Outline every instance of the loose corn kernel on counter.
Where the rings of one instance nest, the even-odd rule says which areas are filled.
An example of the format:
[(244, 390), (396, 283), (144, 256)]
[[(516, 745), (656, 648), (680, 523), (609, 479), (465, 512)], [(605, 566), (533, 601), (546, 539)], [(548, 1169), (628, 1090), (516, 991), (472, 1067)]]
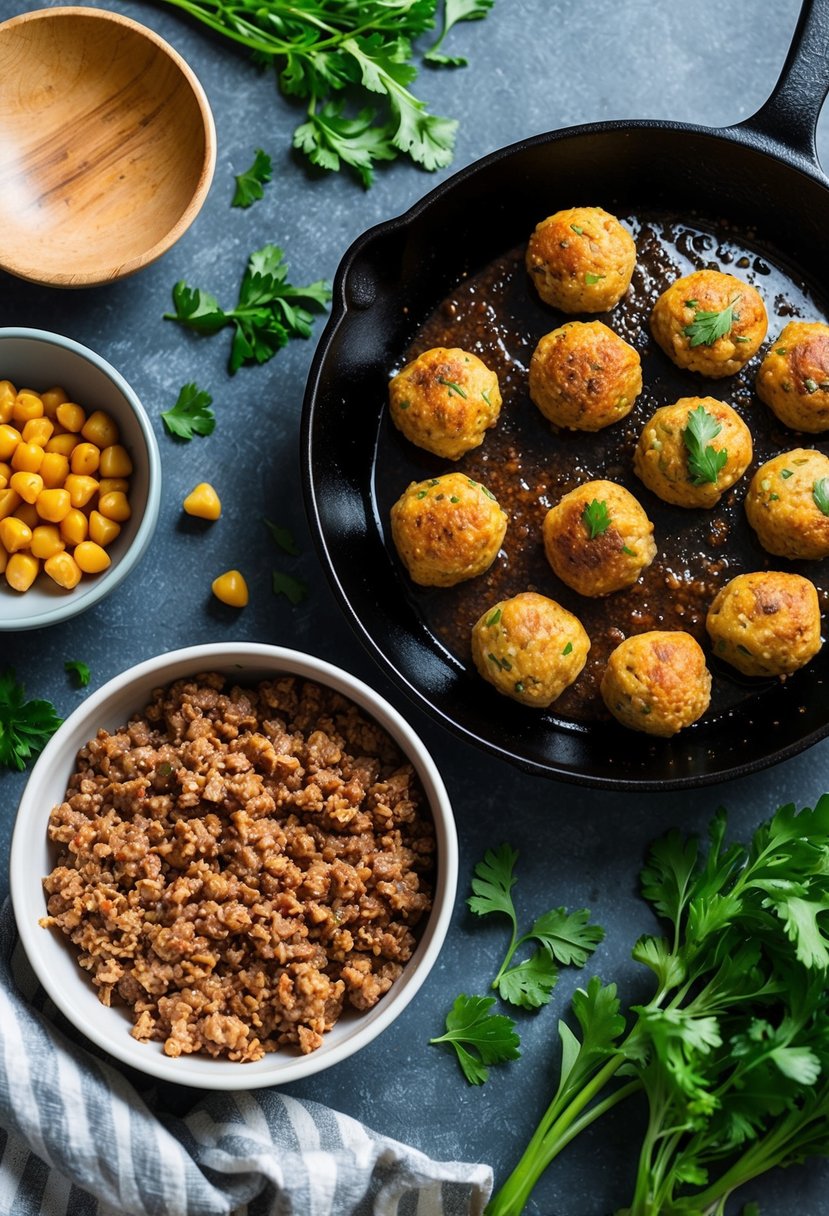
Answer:
[(133, 464), (113, 419), (103, 410), (88, 411), (68, 398), (66, 391), (58, 386), (41, 393), (25, 388), (19, 390), (8, 380), (0, 380), (0, 571), (9, 587), (23, 594), (43, 575), (65, 590), (74, 589), (85, 575), (95, 576), (112, 564), (108, 549), (131, 514), (129, 490)]

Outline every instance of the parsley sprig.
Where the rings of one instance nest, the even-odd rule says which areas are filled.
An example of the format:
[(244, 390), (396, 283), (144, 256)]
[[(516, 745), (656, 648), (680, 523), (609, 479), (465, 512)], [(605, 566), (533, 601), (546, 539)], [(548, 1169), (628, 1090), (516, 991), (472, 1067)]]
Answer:
[(700, 404), (694, 410), (689, 412), (687, 426), (683, 428), (682, 435), (688, 454), (688, 468), (691, 481), (696, 485), (711, 483), (716, 484), (720, 472), (727, 462), (728, 454), (727, 449), (716, 449), (711, 442), (722, 430), (721, 423)]
[(813, 499), (818, 508), (824, 516), (829, 516), (829, 477), (824, 477), (816, 480), (813, 485)]
[(251, 166), (241, 174), (235, 176), (236, 187), (231, 204), (234, 207), (245, 209), (264, 197), (264, 185), (271, 181), (272, 175), (272, 164), (270, 156), (261, 149), (256, 149)]
[(694, 308), (695, 315), (693, 321), (683, 328), (683, 332), (689, 339), (690, 346), (712, 345), (719, 339), (728, 334), (739, 317), (734, 308), (740, 298), (740, 292), (723, 309), (711, 311), (701, 309), (696, 300), (690, 300), (685, 303)]
[(310, 338), (314, 312), (322, 312), (331, 297), (330, 284), (321, 280), (304, 287), (295, 287), (287, 281), (288, 270), (282, 249), (275, 245), (269, 244), (251, 254), (241, 282), (236, 307), (225, 312), (212, 294), (179, 281), (173, 289), (174, 313), (164, 313), (165, 319), (173, 320), (203, 335), (214, 335), (227, 325), (235, 328), (229, 361), (229, 370), (232, 375), (244, 364), (262, 364), (270, 359), (293, 338)]
[(430, 1040), (431, 1044), (448, 1043), (454, 1049), (465, 1077), (470, 1084), (482, 1084), (488, 1079), (490, 1066), (520, 1057), (519, 1039), (514, 1029), (514, 1020), (505, 1015), (489, 1013), (496, 998), (460, 994), (445, 1019), (445, 1033)]
[(189, 441), (196, 435), (206, 437), (215, 430), (216, 420), (211, 408), (212, 398), (211, 394), (205, 390), (200, 389), (193, 381), (181, 387), (175, 404), (169, 409), (161, 413), (161, 417), (168, 432), (176, 438)]
[(38, 755), (62, 721), (51, 702), (42, 699), (26, 700), (24, 686), (16, 680), (14, 671), (10, 668), (0, 673), (0, 765), (22, 771), (30, 760)]
[(590, 503), (586, 504), (582, 513), (582, 518), (590, 539), (595, 539), (607, 531), (611, 524), (611, 516), (606, 502), (594, 499)]
[(484, 19), (493, 6), (495, 0), (445, 0), (444, 9), (443, 26), (440, 36), (430, 49), (424, 55), (425, 62), (433, 65), (453, 67), (467, 66), (467, 59), (462, 56), (449, 56), (442, 52), (440, 48), (449, 32), (458, 22)]

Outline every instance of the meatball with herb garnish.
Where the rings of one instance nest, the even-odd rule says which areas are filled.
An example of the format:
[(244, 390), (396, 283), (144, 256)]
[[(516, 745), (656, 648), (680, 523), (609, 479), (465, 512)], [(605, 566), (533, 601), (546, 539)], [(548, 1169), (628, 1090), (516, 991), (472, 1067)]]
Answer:
[(817, 590), (811, 581), (797, 574), (777, 571), (755, 571), (737, 576), (719, 590), (707, 613), (706, 626), (715, 654), (745, 675), (751, 677), (786, 676), (801, 668), (817, 654), (821, 646), (821, 618)]
[(636, 250), (633, 237), (617, 218), (600, 207), (577, 207), (559, 211), (541, 221), (530, 237), (526, 253), (526, 266), (542, 301), (566, 313), (604, 312), (614, 307), (628, 290), (636, 261)]
[(746, 515), (762, 546), (769, 553), (794, 560), (818, 560), (829, 557), (829, 457), (818, 450), (799, 448), (776, 455), (760, 467), (753, 476), (745, 500)]
[(413, 581), (421, 585), (448, 587), (481, 574), (490, 566), (497, 556), (507, 528), (508, 518), (490, 491), (481, 484), (460, 473), (450, 473), (439, 477), (411, 483), (391, 509), (391, 532), (399, 555)]
[(776, 342), (769, 348), (758, 370), (755, 387), (758, 396), (784, 425), (803, 432), (820, 433), (829, 430), (829, 326), (821, 322), (792, 321), (786, 325)]
[(541, 337), (530, 360), (529, 391), (531, 399), (545, 417), (555, 425), (569, 429), (594, 432), (610, 425), (628, 414), (642, 388), (642, 375), (640, 358), (636, 350), (600, 321), (582, 322), (575, 320)]
[(636, 498), (623, 487), (609, 481), (599, 480), (585, 483), (567, 494), (547, 512), (543, 525), (544, 551), (554, 572), (563, 582), (583, 596), (600, 597), (633, 585), (652, 561), (657, 551), (653, 536), (653, 525)]
[(396, 427), (414, 444), (443, 458), (455, 460), (482, 443), (486, 430), (496, 424), (502, 402), (497, 376), (476, 355), (458, 348), (439, 347), (425, 351), (410, 362), (389, 382), (389, 413)]
[(718, 502), (723, 493), (742, 477), (752, 460), (753, 450), (750, 429), (730, 405), (710, 397), (687, 397), (658, 409), (644, 427), (634, 453), (634, 470), (645, 485), (667, 503), (690, 508), (711, 508)]
[(601, 695), (610, 713), (625, 727), (651, 735), (669, 737), (694, 723), (709, 707), (712, 680), (701, 647), (691, 635), (683, 631), (651, 631), (625, 638), (611, 654), (600, 684)]
[(501, 693), (531, 707), (545, 708), (558, 698), (567, 686), (573, 683), (584, 666), (590, 646), (589, 636), (577, 618), (552, 599), (534, 592), (523, 592), (496, 604), (481, 616), (472, 630), (472, 654), (478, 672)]
[(676, 365), (714, 379), (737, 373), (759, 349), (766, 335), (767, 315), (762, 298), (755, 288), (732, 275), (713, 270), (701, 270), (679, 279), (669, 286), (658, 299), (651, 314), (651, 331), (660, 347)]

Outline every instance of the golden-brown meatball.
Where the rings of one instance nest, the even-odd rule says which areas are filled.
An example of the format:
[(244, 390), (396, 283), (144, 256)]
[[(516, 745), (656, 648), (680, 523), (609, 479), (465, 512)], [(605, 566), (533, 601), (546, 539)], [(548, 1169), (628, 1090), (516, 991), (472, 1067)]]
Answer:
[(391, 531), (398, 553), (413, 581), (422, 585), (448, 587), (483, 573), (496, 558), (506, 531), (508, 517), (489, 490), (481, 484), (460, 473), (450, 473), (439, 477), (411, 483), (391, 509)]
[(633, 237), (617, 218), (599, 207), (577, 207), (559, 211), (539, 222), (529, 240), (526, 255), (526, 267), (542, 300), (566, 313), (603, 312), (614, 307), (629, 287), (636, 260), (636, 250)]
[(552, 599), (529, 590), (499, 602), (482, 614), (472, 630), (472, 654), (478, 672), (501, 693), (531, 707), (546, 708), (575, 680), (583, 668), (590, 646), (588, 635), (577, 618)]
[(600, 321), (582, 322), (575, 320), (541, 337), (531, 358), (529, 374), (529, 396), (546, 418), (555, 425), (576, 430), (597, 431), (628, 415), (642, 387), (641, 361), (636, 350)]
[(624, 639), (611, 654), (600, 685), (601, 695), (609, 711), (626, 727), (652, 735), (668, 737), (692, 724), (705, 712), (710, 702), (711, 679), (702, 649), (691, 635), (682, 631), (650, 631)]
[(585, 483), (564, 495), (547, 513), (543, 525), (543, 539), (546, 556), (555, 574), (564, 582), (582, 595), (593, 597), (603, 596), (634, 584), (656, 555), (652, 524), (637, 499), (623, 487), (610, 481), (598, 480)]
[(745, 502), (747, 518), (764, 549), (773, 554), (791, 559), (819, 560), (829, 556), (829, 458), (818, 450), (798, 448), (776, 455), (757, 470), (750, 483)]
[(818, 433), (829, 430), (829, 325), (819, 322), (794, 321), (787, 324), (777, 340), (768, 350), (759, 368), (756, 380), (757, 395), (786, 426), (803, 432)]
[(813, 583), (798, 574), (775, 571), (756, 571), (737, 576), (719, 590), (708, 611), (706, 625), (716, 655), (747, 676), (785, 676), (801, 668), (815, 656), (821, 647), (821, 622), (818, 595)]
[(679, 279), (669, 286), (657, 300), (651, 316), (651, 328), (654, 338), (670, 359), (679, 366), (711, 378), (721, 378), (738, 372), (762, 345), (767, 329), (767, 314), (762, 298), (755, 288), (732, 275), (712, 270), (701, 270)]
[(634, 470), (645, 485), (666, 502), (679, 506), (709, 508), (718, 502), (722, 494), (744, 474), (752, 459), (753, 451), (751, 433), (745, 423), (730, 405), (710, 397), (686, 397), (658, 409), (644, 427), (634, 453)]
[(475, 355), (458, 348), (441, 348), (428, 349), (410, 362), (389, 382), (389, 404), (391, 418), (400, 431), (417, 446), (447, 459), (455, 460), (482, 443), (486, 430), (496, 424), (502, 402), (497, 376)]

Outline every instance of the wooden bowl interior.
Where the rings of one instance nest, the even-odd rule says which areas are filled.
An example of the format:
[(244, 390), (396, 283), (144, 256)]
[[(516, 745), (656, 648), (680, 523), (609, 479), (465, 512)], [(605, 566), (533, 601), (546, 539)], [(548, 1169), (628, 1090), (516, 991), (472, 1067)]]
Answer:
[(68, 286), (117, 278), (160, 256), (192, 221), (209, 187), (215, 155), (215, 137), (209, 108), (197, 80), (182, 59), (150, 31), (116, 14), (81, 8), (60, 8), (27, 14), (0, 27), (0, 265), (24, 278)]

